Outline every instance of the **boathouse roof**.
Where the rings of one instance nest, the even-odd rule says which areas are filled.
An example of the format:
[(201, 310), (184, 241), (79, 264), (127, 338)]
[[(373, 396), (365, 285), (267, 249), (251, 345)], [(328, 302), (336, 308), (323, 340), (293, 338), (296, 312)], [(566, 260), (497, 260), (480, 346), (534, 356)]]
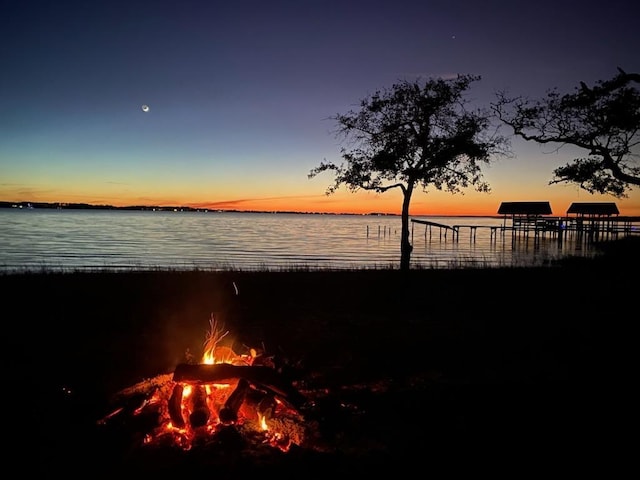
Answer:
[(567, 210), (567, 214), (587, 215), (594, 216), (603, 216), (618, 215), (619, 211), (616, 204), (613, 202), (573, 202)]
[(548, 215), (553, 213), (549, 202), (543, 202), (502, 202), (498, 210), (498, 214), (511, 215)]

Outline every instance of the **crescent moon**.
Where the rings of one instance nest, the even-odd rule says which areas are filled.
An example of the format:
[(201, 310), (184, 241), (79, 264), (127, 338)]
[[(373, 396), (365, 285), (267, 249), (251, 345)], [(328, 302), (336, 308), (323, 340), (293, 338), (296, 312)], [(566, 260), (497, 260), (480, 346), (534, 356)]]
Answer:
[(141, 107), (143, 112), (148, 112), (150, 110), (148, 105), (144, 104), (146, 105), (142, 105), (142, 107)]

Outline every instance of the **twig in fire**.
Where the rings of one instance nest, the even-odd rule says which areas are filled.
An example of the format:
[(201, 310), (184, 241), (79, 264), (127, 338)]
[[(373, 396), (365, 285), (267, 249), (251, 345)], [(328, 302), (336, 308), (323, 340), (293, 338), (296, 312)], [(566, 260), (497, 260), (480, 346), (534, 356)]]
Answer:
[(204, 352), (205, 354), (209, 353), (213, 354), (214, 351), (219, 342), (226, 336), (229, 334), (229, 331), (224, 331), (224, 326), (218, 324), (213, 314), (212, 313), (209, 321), (210, 325), (210, 329), (207, 333), (206, 338), (204, 344)]

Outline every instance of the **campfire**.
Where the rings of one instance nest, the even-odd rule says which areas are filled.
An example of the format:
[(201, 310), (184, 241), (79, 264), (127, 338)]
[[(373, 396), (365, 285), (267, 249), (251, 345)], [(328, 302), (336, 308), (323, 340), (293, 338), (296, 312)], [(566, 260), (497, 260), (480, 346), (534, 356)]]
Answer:
[(310, 426), (300, 411), (307, 399), (275, 368), (272, 358), (252, 347), (239, 354), (223, 342), (228, 333), (212, 316), (204, 344), (201, 362), (196, 362), (194, 357), (188, 350), (184, 362), (177, 365), (173, 373), (160, 375), (143, 381), (118, 393), (115, 397), (113, 410), (98, 421), (99, 425), (127, 424), (135, 433), (134, 438), (139, 439), (139, 448), (158, 446), (186, 450), (201, 447), (226, 447), (235, 442), (287, 452), (294, 445), (303, 445)]

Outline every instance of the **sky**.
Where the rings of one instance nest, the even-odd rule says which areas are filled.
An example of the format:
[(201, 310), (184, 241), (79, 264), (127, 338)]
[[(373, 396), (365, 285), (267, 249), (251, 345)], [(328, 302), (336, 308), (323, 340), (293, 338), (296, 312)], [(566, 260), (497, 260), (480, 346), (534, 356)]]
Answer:
[[(551, 87), (570, 94), (581, 80), (589, 85), (615, 76), (618, 67), (630, 72), (640, 72), (640, 33), (633, 1), (579, 2), (563, 0), (533, 2), (450, 0), (339, 1), (189, 0), (124, 1), (118, 0), (0, 0), (0, 201), (179, 206), (216, 209), (350, 213), (400, 213), (402, 200), (400, 191), (353, 193), (343, 188), (328, 197), (325, 192), (335, 178), (327, 171), (309, 180), (308, 173), (323, 161), (341, 163), (340, 148), (345, 144), (334, 134), (336, 125), (330, 118), (356, 108), (361, 99), (402, 80), (449, 78), (461, 73), (481, 76), (466, 93), (472, 106), (487, 107), (498, 91), (540, 99)], [(492, 193), (477, 193), (471, 188), (455, 195), (434, 190), (413, 193), (410, 215), (495, 215), (502, 201), (549, 201), (554, 215), (564, 215), (572, 202), (615, 202), (622, 215), (640, 215), (640, 189), (634, 189), (626, 199), (591, 194), (572, 185), (549, 185), (553, 171), (583, 152), (512, 139), (513, 158), (499, 157), (483, 170)]]

